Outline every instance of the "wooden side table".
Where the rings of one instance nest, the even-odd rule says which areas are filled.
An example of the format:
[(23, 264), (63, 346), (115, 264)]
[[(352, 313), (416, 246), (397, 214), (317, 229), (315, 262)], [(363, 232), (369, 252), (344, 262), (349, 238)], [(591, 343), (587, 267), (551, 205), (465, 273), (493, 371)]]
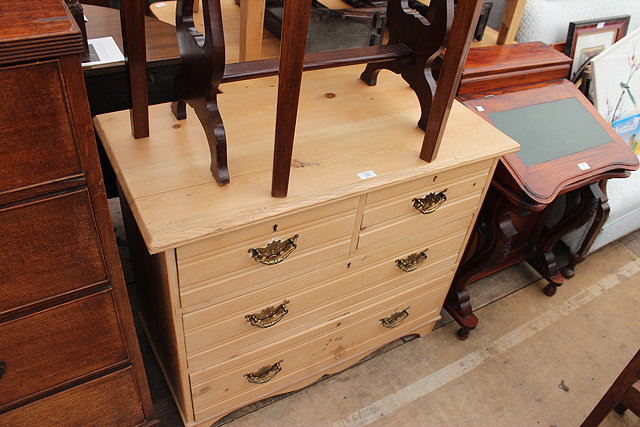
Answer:
[[(516, 54), (517, 59), (510, 64), (513, 70), (500, 76), (501, 82), (490, 90), (462, 95), (457, 97), (467, 106), (521, 144), (521, 152), (504, 156), (499, 163), (486, 199), (445, 303), (445, 308), (460, 325), (459, 338), (466, 339), (479, 322), (472, 310), (466, 285), (525, 260), (549, 282), (544, 291), (550, 297), (564, 281), (553, 251), (556, 244), (563, 235), (585, 224), (606, 201), (603, 191), (606, 179), (627, 177), (630, 171), (638, 168), (638, 160), (575, 86), (565, 79), (545, 80), (544, 75), (548, 75), (559, 66), (552, 63), (556, 60), (545, 61), (543, 73), (522, 72), (526, 57)], [(565, 203), (561, 216), (551, 227), (547, 226), (551, 211), (560, 203)], [(467, 76), (472, 75), (485, 79), (485, 85), (490, 86), (496, 79), (481, 77), (482, 73), (466, 72)], [(530, 81), (522, 86), (504, 87), (510, 81)], [(508, 67), (510, 54), (501, 59), (503, 68)], [(463, 78), (462, 92), (468, 92)], [(474, 63), (467, 62), (467, 68), (473, 68)], [(512, 46), (503, 49), (525, 49)], [(566, 194), (562, 202), (557, 196)]]

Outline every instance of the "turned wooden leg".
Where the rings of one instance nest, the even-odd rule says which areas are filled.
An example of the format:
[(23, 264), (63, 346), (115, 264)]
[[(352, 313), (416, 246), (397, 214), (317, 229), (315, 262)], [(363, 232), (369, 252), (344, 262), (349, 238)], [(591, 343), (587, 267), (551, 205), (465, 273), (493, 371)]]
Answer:
[(187, 118), (186, 109), (186, 102), (183, 100), (180, 100), (172, 102), (171, 106), (171, 110), (175, 118), (179, 120), (183, 120)]
[(463, 341), (465, 340), (469, 337), (470, 333), (470, 329), (462, 327), (456, 333), (458, 338)]

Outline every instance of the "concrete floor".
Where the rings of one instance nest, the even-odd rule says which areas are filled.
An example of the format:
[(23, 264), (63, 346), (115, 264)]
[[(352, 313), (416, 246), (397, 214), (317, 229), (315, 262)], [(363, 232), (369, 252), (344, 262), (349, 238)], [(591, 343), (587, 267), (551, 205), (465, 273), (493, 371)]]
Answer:
[[(349, 369), (281, 399), (277, 398), (237, 411), (216, 424), (234, 426), (381, 426), (394, 425), (417, 426), (578, 426), (640, 347), (640, 230), (592, 254), (578, 267), (576, 276), (565, 283), (551, 299), (540, 292), (545, 284), (527, 265), (519, 265), (472, 285), (470, 289), (480, 324), (467, 341), (459, 341), (454, 334), (458, 327), (445, 317), (431, 335), (405, 343), (398, 341), (376, 356)], [(179, 419), (143, 337), (141, 342), (157, 412), (163, 426), (181, 425)], [(640, 426), (640, 420), (629, 411), (624, 415), (610, 414), (603, 426)]]

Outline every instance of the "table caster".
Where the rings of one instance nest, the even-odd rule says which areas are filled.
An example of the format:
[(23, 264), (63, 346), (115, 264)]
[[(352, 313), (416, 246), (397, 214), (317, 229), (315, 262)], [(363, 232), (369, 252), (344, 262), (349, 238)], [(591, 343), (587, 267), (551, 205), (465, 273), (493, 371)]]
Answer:
[(545, 286), (543, 290), (544, 294), (550, 297), (555, 295), (557, 291), (557, 285), (550, 283), (549, 284)]
[(469, 337), (470, 333), (470, 329), (464, 328), (460, 328), (457, 332), (457, 336), (459, 339), (464, 341), (465, 340)]

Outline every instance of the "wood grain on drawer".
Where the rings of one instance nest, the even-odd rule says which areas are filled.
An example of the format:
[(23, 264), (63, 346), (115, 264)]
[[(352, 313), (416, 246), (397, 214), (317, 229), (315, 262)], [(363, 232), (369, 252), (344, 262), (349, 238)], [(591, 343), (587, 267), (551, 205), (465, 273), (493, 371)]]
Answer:
[(0, 209), (0, 248), (0, 295), (0, 312), (74, 290), (86, 286), (108, 280), (87, 190), (82, 189), (74, 192), (58, 194), (45, 199)]
[(274, 238), (281, 238), (289, 234), (295, 234), (297, 229), (309, 223), (342, 214), (346, 217), (349, 213), (355, 215), (359, 200), (357, 196), (348, 199), (281, 216), (275, 218), (218, 235), (176, 249), (176, 256), (179, 261), (195, 256), (251, 240), (268, 241)]
[(444, 205), (434, 213), (426, 215), (415, 211), (409, 215), (389, 222), (376, 225), (365, 229), (360, 232), (357, 246), (358, 250), (368, 250), (372, 248), (387, 244), (395, 240), (399, 240), (411, 235), (415, 234), (417, 230), (422, 230), (441, 227), (448, 222), (461, 218), (469, 216), (481, 203), (481, 193), (477, 192)]
[(141, 425), (146, 421), (142, 409), (138, 392), (131, 368), (127, 368), (36, 401), (32, 403), (0, 415), (0, 425), (13, 426), (40, 426), (44, 427), (65, 425), (72, 426), (132, 426)]
[[(321, 283), (308, 282), (304, 276), (271, 287), (204, 310), (183, 315), (188, 365), (192, 368), (214, 363), (221, 363), (237, 355), (254, 350), (350, 311), (354, 311), (379, 299), (389, 297), (417, 280), (428, 281), (451, 270), (456, 261), (458, 252), (465, 235), (460, 233), (434, 243), (429, 248), (429, 258), (423, 267), (409, 273), (399, 270), (395, 264), (395, 259), (405, 254), (398, 254), (379, 264)], [(290, 301), (286, 306), (288, 313), (276, 324), (267, 328), (259, 328), (250, 324), (244, 315), (256, 313), (269, 306), (277, 307), (286, 300)], [(240, 310), (227, 317), (223, 313), (235, 310)], [(256, 305), (256, 301), (268, 301), (260, 305)]]
[(126, 361), (128, 357), (123, 341), (111, 291), (104, 291), (97, 294), (0, 324), (0, 358), (5, 364), (5, 372), (0, 381), (0, 407), (14, 401), (110, 366)]
[(469, 176), (481, 174), (488, 174), (492, 166), (493, 160), (485, 160), (487, 161), (478, 162), (460, 167), (448, 169), (434, 174), (427, 175), (422, 177), (374, 191), (368, 194), (367, 199), (367, 205), (369, 205), (393, 198), (413, 193), (417, 194), (433, 191), (449, 182), (455, 182)]
[[(213, 281), (221, 279), (226, 274), (241, 275), (250, 272), (267, 272), (272, 273), (287, 269), (292, 264), (297, 264), (299, 268), (304, 268), (301, 264), (301, 259), (317, 263), (341, 254), (333, 251), (327, 253), (316, 250), (322, 246), (330, 242), (351, 237), (355, 224), (355, 212), (347, 215), (340, 215), (316, 221), (299, 227), (294, 227), (290, 232), (279, 232), (272, 236), (265, 236), (259, 239), (240, 243), (233, 246), (212, 247), (210, 252), (178, 262), (179, 277), (181, 289), (206, 281)], [(251, 257), (249, 250), (266, 247), (273, 240), (285, 241), (297, 235), (296, 241), (297, 247), (288, 258), (278, 264), (272, 265), (261, 264)], [(312, 259), (307, 255), (316, 252)], [(342, 254), (349, 253), (343, 250)]]
[[(224, 404), (229, 407), (231, 399), (244, 402), (263, 397), (304, 379), (314, 378), (323, 371), (334, 365), (343, 363), (351, 358), (362, 357), (380, 345), (408, 334), (416, 327), (437, 319), (439, 308), (444, 298), (451, 275), (439, 278), (441, 287), (430, 286), (427, 292), (421, 284), (364, 308), (338, 317), (304, 334), (297, 335), (255, 352), (245, 354), (240, 358), (229, 363), (191, 374), (194, 408), (197, 415), (209, 411), (209, 406)], [(273, 379), (263, 384), (250, 384), (243, 375), (280, 361), (282, 370)], [(389, 329), (382, 326), (380, 320), (408, 308), (409, 315), (399, 326)]]
[[(0, 72), (0, 102), (3, 106), (0, 115), (0, 188), (0, 193), (75, 176), (83, 173), (75, 143), (74, 136), (61, 73), (57, 60), (33, 65), (25, 65), (3, 68)], [(29, 90), (25, 90), (24, 86), (14, 82), (28, 82)]]

